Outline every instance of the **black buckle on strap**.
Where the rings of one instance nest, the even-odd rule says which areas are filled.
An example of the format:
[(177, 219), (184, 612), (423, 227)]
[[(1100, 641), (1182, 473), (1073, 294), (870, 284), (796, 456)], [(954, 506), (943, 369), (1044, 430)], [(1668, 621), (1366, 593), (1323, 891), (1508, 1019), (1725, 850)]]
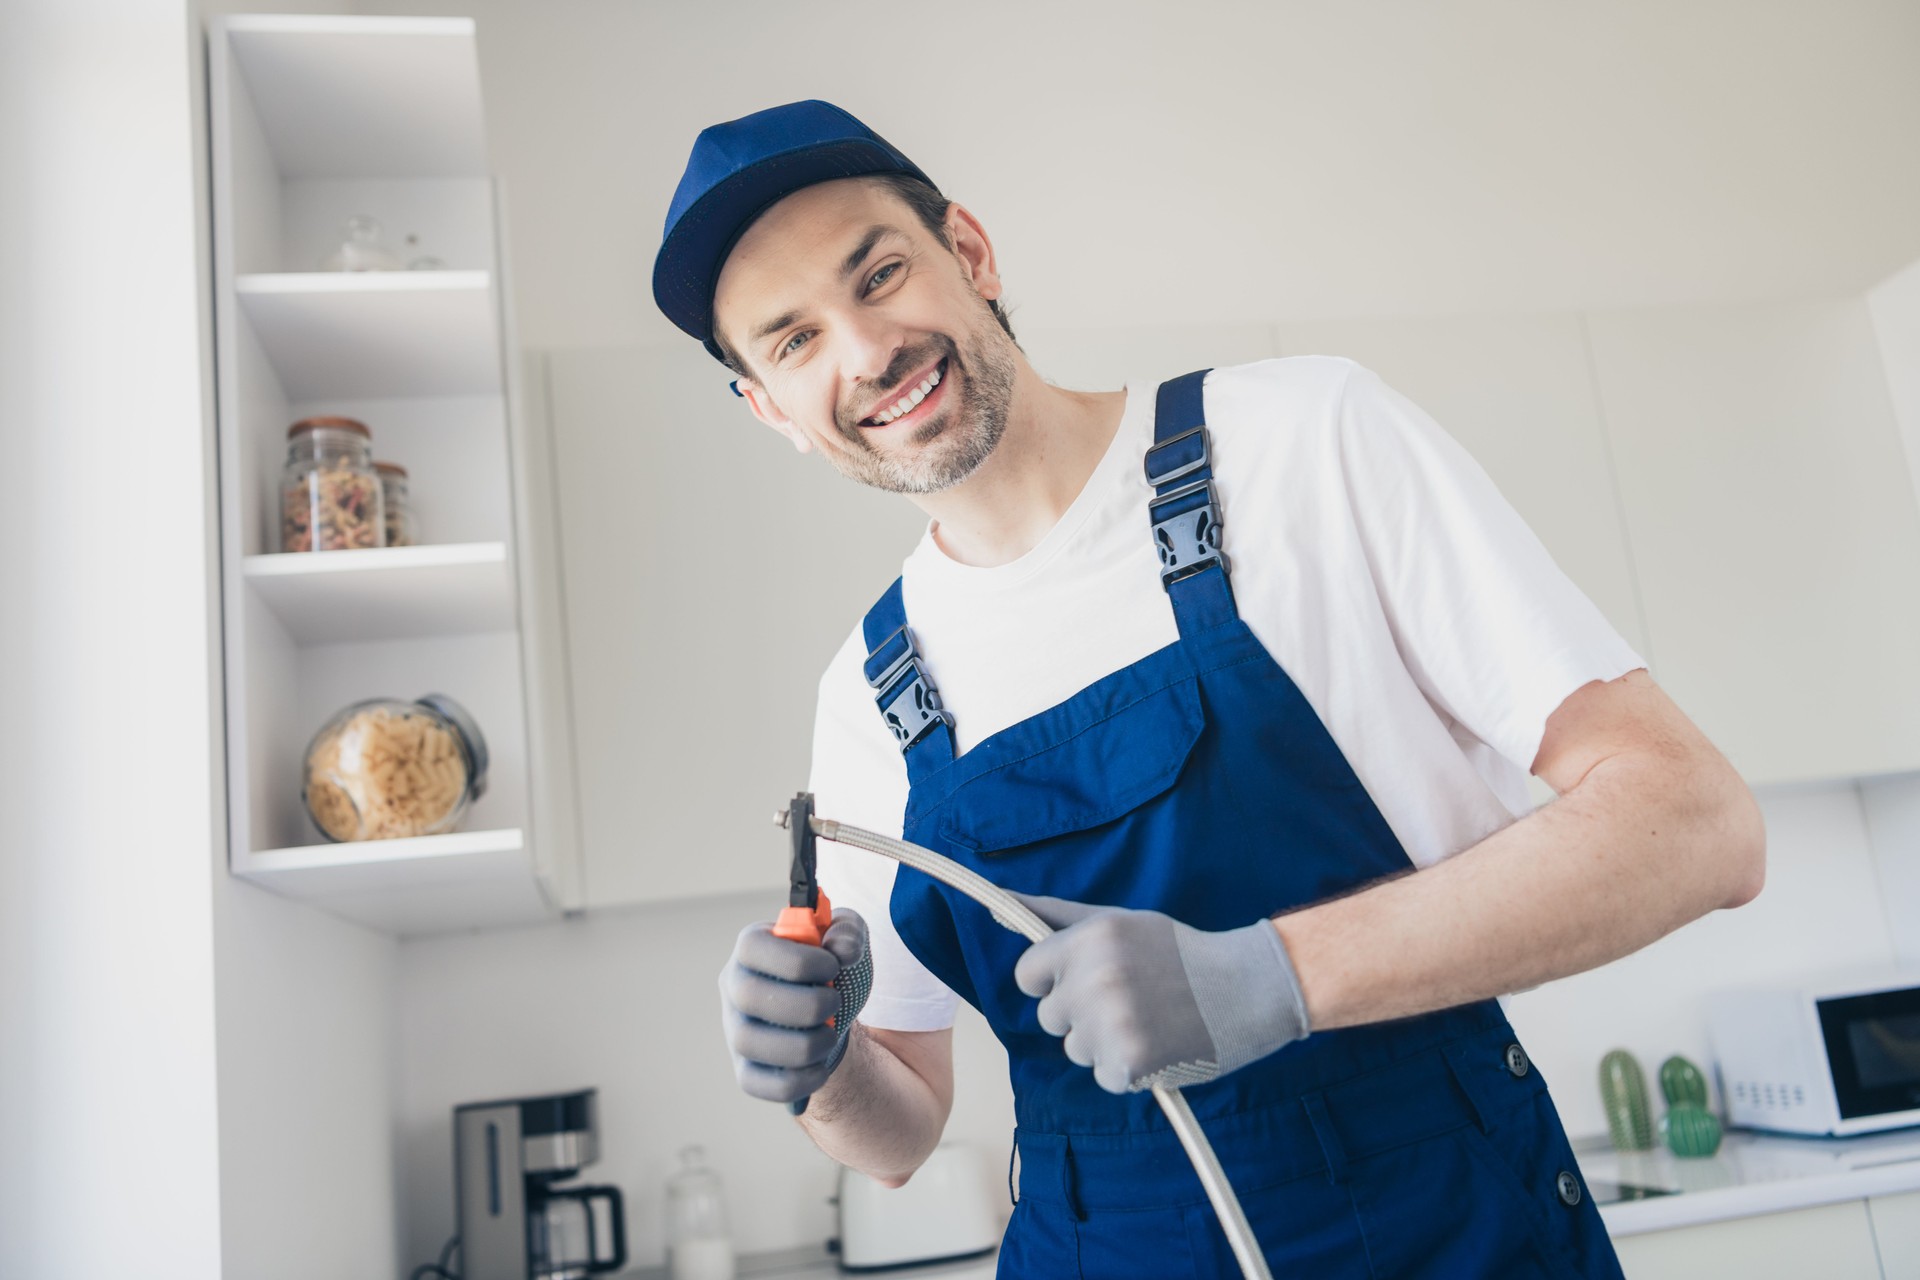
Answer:
[[(1207, 468), (1210, 464), (1210, 438), (1203, 424), (1152, 445), (1146, 452), (1144, 467), (1148, 483), (1156, 488)], [(1197, 458), (1184, 463), (1178, 463), (1166, 471), (1160, 472), (1155, 471), (1156, 456), (1166, 451), (1175, 451), (1176, 447), (1197, 436), (1199, 440), (1199, 452)]]
[(891, 648), (898, 648), (898, 655), (879, 673), (868, 677), (868, 683), (876, 692), (875, 700), (903, 753), (940, 724), (953, 725), (953, 717), (943, 709), (938, 693), (923, 671), (911, 632), (904, 624), (875, 648), (868, 658), (869, 670), (874, 658)]
[(1207, 478), (1150, 500), (1149, 509), (1155, 544), (1161, 560), (1163, 587), (1217, 565), (1226, 573), (1231, 571), (1227, 557), (1221, 549), (1222, 524), (1220, 509), (1212, 480)]

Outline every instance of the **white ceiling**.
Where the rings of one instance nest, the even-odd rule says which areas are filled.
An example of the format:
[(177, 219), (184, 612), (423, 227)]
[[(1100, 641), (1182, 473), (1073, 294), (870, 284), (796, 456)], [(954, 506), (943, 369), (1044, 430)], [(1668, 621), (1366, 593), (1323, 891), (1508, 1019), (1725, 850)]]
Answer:
[(356, 5), (357, 11), (476, 15), (494, 166), (508, 184), (521, 340), (532, 346), (602, 345), (672, 336), (650, 303), (649, 270), (666, 206), (694, 134), (704, 125), (798, 97), (829, 97), (866, 119), (982, 218), (999, 250), (1018, 323), (1037, 328), (1631, 306), (1858, 291), (1920, 255), (1920, 3), (1909, 0), (1676, 0), (1282, 3), (995, 0), (956, 5), (877, 0), (805, 5), (758, 0), (400, 0)]

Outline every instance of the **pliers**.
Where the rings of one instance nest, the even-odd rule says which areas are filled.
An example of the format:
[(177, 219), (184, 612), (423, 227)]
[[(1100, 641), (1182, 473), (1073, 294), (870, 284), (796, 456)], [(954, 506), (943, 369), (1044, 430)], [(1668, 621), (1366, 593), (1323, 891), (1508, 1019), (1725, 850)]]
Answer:
[[(814, 797), (811, 793), (797, 793), (782, 817), (791, 837), (791, 857), (789, 903), (780, 913), (771, 930), (776, 937), (819, 947), (832, 920), (831, 902), (818, 885), (816, 837), (812, 825)], [(788, 1103), (790, 1113), (797, 1116), (805, 1112), (808, 1099), (804, 1097)], [(835, 1026), (835, 1019), (830, 1016), (826, 1025)]]
[(797, 793), (785, 813), (783, 825), (790, 831), (792, 852), (791, 859), (789, 905), (782, 910), (772, 930), (775, 936), (816, 946), (820, 945), (831, 922), (831, 906), (827, 895), (821, 891), (817, 879), (817, 846), (812, 824), (814, 799), (812, 793)]

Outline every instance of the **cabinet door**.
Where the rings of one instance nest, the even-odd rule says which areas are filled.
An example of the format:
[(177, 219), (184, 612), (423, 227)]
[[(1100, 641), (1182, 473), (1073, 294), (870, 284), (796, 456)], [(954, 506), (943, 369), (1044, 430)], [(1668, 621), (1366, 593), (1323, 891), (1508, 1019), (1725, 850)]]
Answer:
[(1920, 626), (1920, 523), (1866, 306), (1858, 300), (1604, 315), (1590, 319), (1595, 361), (1656, 668), (1661, 682), (1752, 783), (1889, 772), (1920, 767), (1920, 672), (1912, 641)]
[[(1743, 1280), (1883, 1280), (1865, 1201), (1848, 1202), (1615, 1238), (1614, 1244), (1627, 1280), (1698, 1280), (1702, 1277), (1738, 1277)], [(1889, 1270), (1885, 1275), (1911, 1274)]]
[(1021, 330), (1020, 342), (1035, 370), (1049, 383), (1076, 390), (1112, 390), (1132, 379), (1172, 378), (1200, 368), (1222, 368), (1276, 356), (1273, 331), (1268, 325), (1220, 324), (1212, 325), (1146, 326), (1100, 329)]
[(799, 457), (727, 390), (729, 374), (688, 342), (667, 346), (555, 351), (549, 361), (551, 412), (587, 904), (593, 908), (749, 889), (763, 891), (769, 913), (785, 900), (787, 838), (770, 824), (774, 812), (806, 785), (817, 684), (829, 658), (893, 577), (926, 521), (906, 500), (857, 487), (814, 456)]
[(1882, 1268), (1887, 1280), (1909, 1280), (1920, 1275), (1920, 1191), (1869, 1198), (1867, 1205)]

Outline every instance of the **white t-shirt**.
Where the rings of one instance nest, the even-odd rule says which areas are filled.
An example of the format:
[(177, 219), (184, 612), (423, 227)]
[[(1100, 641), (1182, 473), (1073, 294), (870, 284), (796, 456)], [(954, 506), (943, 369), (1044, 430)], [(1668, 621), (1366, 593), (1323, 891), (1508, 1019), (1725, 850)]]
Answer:
[[(1613, 679), (1645, 664), (1565, 575), (1471, 457), (1419, 408), (1351, 360), (1300, 356), (1214, 370), (1205, 381), (1204, 402), (1234, 593), (1242, 618), (1311, 704), (1415, 864), (1425, 867), (1478, 842), (1531, 810), (1525, 779), (1552, 711), (1585, 682)], [(1118, 432), (1078, 497), (1045, 539), (1015, 562), (987, 569), (957, 564), (926, 535), (904, 563), (904, 605), (929, 677), (954, 719), (959, 753), (1175, 640), (1178, 634), (1149, 530), (1143, 456), (1152, 441), (1157, 379), (1130, 382)], [(899, 836), (908, 792), (906, 765), (861, 673), (868, 647), (858, 624), (821, 679), (810, 784), (821, 816)], [(892, 926), (889, 907), (895, 864), (877, 855), (821, 842), (819, 880), (835, 904), (857, 908), (871, 926), (875, 984), (860, 1020), (880, 1028), (927, 1031), (952, 1025), (957, 997), (914, 959)]]

